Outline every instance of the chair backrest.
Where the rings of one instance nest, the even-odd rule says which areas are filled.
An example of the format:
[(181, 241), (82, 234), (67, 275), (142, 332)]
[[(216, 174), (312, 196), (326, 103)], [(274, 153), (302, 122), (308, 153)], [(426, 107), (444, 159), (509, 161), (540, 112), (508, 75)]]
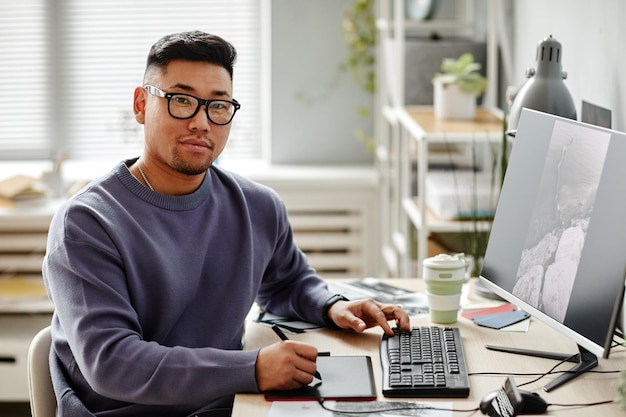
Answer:
[(30, 344), (27, 360), (27, 367), (30, 405), (32, 417), (55, 417), (57, 405), (52, 383), (49, 364), (49, 357), (51, 345), (51, 328), (48, 326), (37, 333)]

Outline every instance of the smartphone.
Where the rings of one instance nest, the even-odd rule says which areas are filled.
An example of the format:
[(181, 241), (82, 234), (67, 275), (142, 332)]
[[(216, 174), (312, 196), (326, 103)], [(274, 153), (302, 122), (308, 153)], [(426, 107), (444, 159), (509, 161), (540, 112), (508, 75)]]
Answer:
[(497, 395), (492, 400), (488, 413), (489, 417), (512, 417), (516, 416), (521, 407), (522, 399), (521, 395), (512, 377), (509, 375), (501, 389), (497, 391)]

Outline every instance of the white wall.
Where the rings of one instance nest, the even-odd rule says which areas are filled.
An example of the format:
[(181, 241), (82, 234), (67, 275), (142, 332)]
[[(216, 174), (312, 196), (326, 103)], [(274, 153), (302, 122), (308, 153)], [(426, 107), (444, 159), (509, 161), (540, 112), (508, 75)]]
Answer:
[(563, 67), (569, 75), (565, 82), (573, 97), (580, 121), (581, 102), (583, 99), (592, 103), (612, 110), (612, 126), (615, 130), (626, 131), (626, 0), (513, 0), (514, 13), (513, 58), (514, 85), (520, 85), (526, 80), (524, 75), (526, 67), (535, 67), (535, 56), (537, 44), (543, 39), (551, 35), (562, 44)]
[(272, 83), (271, 158), (274, 163), (292, 164), (296, 163), (311, 164), (372, 163), (373, 155), (365, 150), (364, 144), (356, 139), (355, 132), (359, 128), (371, 135), (373, 131), (371, 118), (362, 118), (357, 112), (359, 106), (372, 107), (373, 97), (359, 89), (354, 82), (349, 72), (341, 72), (338, 65), (347, 57), (347, 48), (343, 39), (342, 22), (346, 10), (351, 8), (352, 0), (272, 0), (271, 30), (272, 34)]

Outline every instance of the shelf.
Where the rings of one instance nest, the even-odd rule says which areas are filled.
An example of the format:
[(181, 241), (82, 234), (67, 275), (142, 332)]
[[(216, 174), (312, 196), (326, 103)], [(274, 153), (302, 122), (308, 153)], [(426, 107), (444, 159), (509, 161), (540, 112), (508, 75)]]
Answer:
[(457, 120), (439, 119), (434, 116), (434, 109), (430, 106), (407, 106), (399, 116), (400, 121), (413, 137), (418, 140), (426, 140), (430, 143), (444, 143), (448, 142), (463, 143), (469, 143), (478, 140), (487, 140), (492, 142), (501, 141), (503, 133), (503, 125), (502, 116), (495, 111), (484, 108), (477, 108), (476, 117), (472, 120)]
[[(425, 213), (427, 226), (428, 231), (433, 232), (445, 233), (466, 232), (473, 231), (474, 227), (479, 231), (489, 231), (491, 227), (492, 222), (488, 220), (480, 220), (475, 223), (471, 220), (441, 220), (427, 208)], [(425, 227), (422, 223), (421, 211), (418, 199), (414, 197), (403, 199), (403, 208), (414, 227), (422, 231)]]

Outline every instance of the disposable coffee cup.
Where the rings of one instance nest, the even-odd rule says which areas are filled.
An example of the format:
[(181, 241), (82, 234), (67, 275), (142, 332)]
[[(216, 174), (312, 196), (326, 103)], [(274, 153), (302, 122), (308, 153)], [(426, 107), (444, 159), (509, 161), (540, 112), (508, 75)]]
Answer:
[(466, 261), (463, 254), (451, 255), (445, 254), (441, 254), (430, 258), (425, 259), (423, 263), (423, 278), (426, 285), (426, 292), (431, 320), (434, 323), (447, 324), (456, 322), (457, 320), (463, 283), (465, 282)]

